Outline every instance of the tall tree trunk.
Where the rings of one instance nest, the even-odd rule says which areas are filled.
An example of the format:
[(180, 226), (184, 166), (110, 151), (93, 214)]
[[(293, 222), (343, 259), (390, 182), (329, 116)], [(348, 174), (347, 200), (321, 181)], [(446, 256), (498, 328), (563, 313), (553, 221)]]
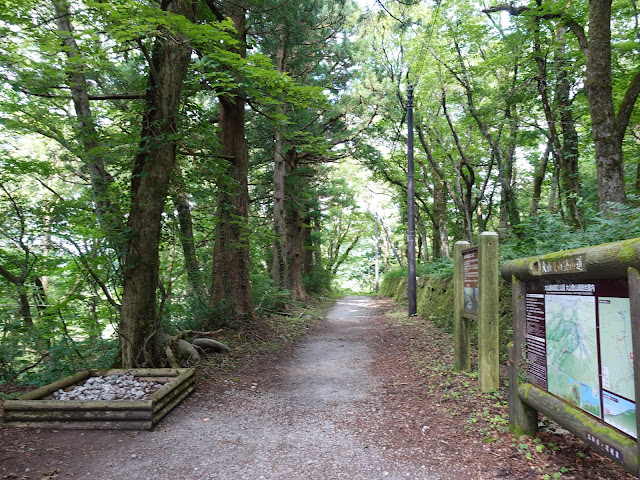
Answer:
[(109, 189), (113, 180), (106, 170), (104, 159), (100, 154), (100, 136), (90, 104), (87, 81), (83, 68), (80, 49), (73, 35), (73, 27), (71, 23), (69, 5), (66, 0), (54, 0), (53, 4), (56, 17), (56, 25), (63, 39), (64, 53), (68, 59), (67, 66), (67, 78), (78, 124), (79, 133), (78, 137), (84, 149), (84, 161), (89, 174), (97, 216), (102, 229), (110, 240), (114, 249), (121, 255), (124, 248), (122, 237), (124, 219), (117, 203), (112, 201)]
[[(217, 203), (217, 220), (213, 261), (213, 275), (211, 293), (211, 306), (224, 306), (223, 317), (232, 317), (236, 324), (245, 324), (254, 318), (249, 276), (248, 185), (248, 153), (245, 131), (245, 98), (238, 92), (231, 98), (225, 95), (219, 96), (220, 102), (221, 155), (228, 160), (226, 175), (228, 181), (219, 191)], [(230, 8), (230, 15), (239, 36), (235, 54), (246, 57), (246, 43), (245, 10), (234, 3)], [(210, 319), (211, 326), (217, 326), (226, 318), (219, 317)]]
[(558, 200), (559, 168), (558, 162), (554, 154), (554, 165), (553, 169), (551, 186), (549, 198), (548, 208), (549, 212), (553, 213), (557, 213), (558, 209), (556, 202)]
[(289, 270), (289, 276), (288, 281), (292, 299), (298, 301), (304, 301), (308, 299), (308, 295), (305, 288), (303, 280), (304, 260), (303, 250), (304, 246), (303, 225), (303, 217), (298, 207), (289, 210), (287, 217), (287, 234)]
[(311, 219), (307, 217), (303, 223), (303, 242), (304, 248), (303, 252), (304, 262), (304, 273), (309, 274), (315, 270), (314, 259), (314, 255), (315, 247), (313, 242), (312, 233)]
[[(561, 47), (555, 61), (557, 76), (555, 87), (564, 142), (561, 142), (560, 133), (557, 128), (557, 120), (552, 108), (548, 84), (547, 60), (542, 51), (542, 43), (539, 23), (541, 18), (537, 17), (534, 38), (534, 44), (535, 58), (538, 69), (538, 90), (540, 94), (548, 129), (549, 139), (560, 170), (559, 184), (568, 212), (568, 220), (574, 227), (581, 228), (580, 216), (577, 205), (579, 190), (577, 180), (577, 135), (571, 111), (570, 94), (570, 86), (567, 78), (566, 67), (563, 56), (565, 50)], [(556, 36), (561, 45), (564, 41), (564, 34), (562, 29), (558, 29)]]
[(400, 267), (403, 267), (403, 263), (402, 259), (393, 242), (391, 238), (388, 230), (385, 224), (382, 219), (383, 218), (379, 218), (380, 224), (383, 228), (387, 242), (387, 243), (392, 251)]
[(556, 92), (563, 140), (561, 161), (562, 180), (565, 202), (570, 215), (569, 219), (572, 224), (579, 229), (583, 228), (580, 212), (578, 206), (578, 201), (580, 193), (578, 165), (579, 165), (579, 139), (573, 116), (571, 97), (571, 85), (569, 81), (567, 72), (568, 68), (565, 57), (566, 43), (566, 27), (557, 27), (556, 38), (559, 45), (559, 54), (556, 64), (557, 77)]
[(316, 268), (322, 268), (323, 264), (322, 249), (322, 242), (319, 240), (322, 232), (322, 226), (319, 218), (315, 218), (313, 225), (313, 231), (317, 237), (318, 241), (314, 244), (313, 252), (314, 262)]
[(197, 257), (196, 248), (193, 230), (193, 223), (190, 204), (180, 167), (176, 165), (176, 186), (172, 195), (174, 205), (177, 212), (179, 227), (179, 238), (182, 248), (185, 264), (190, 295), (193, 300), (191, 307), (194, 317), (199, 324), (207, 320), (207, 312), (208, 298), (200, 263)]
[(374, 247), (374, 256), (375, 266), (374, 264), (375, 272), (375, 293), (378, 294), (379, 292), (379, 226), (378, 217), (375, 213), (375, 224)]
[[(285, 202), (285, 184), (287, 168), (287, 163), (285, 157), (285, 142), (280, 127), (276, 127), (274, 138), (273, 210), (274, 244), (272, 266), (272, 277), (275, 285), (287, 289), (288, 274), (287, 241), (287, 224)], [(286, 61), (286, 41), (284, 28), (281, 28), (279, 36), (279, 41), (275, 61), (277, 70), (281, 73), (285, 73)], [(284, 105), (281, 110), (282, 115), (286, 115), (286, 108)]]
[(418, 246), (417, 251), (418, 257), (425, 264), (429, 262), (428, 244), (428, 240), (427, 231), (424, 221), (419, 209), (416, 212), (416, 219), (418, 234)]
[(432, 253), (434, 259), (443, 258), (449, 258), (449, 245), (446, 215), (446, 205), (447, 199), (445, 187), (439, 173), (432, 166), (431, 171), (433, 182), (433, 246)]
[[(288, 276), (287, 281), (292, 299), (299, 301), (304, 301), (308, 299), (308, 295), (305, 288), (303, 280), (304, 260), (304, 251), (303, 218), (307, 215), (301, 211), (302, 206), (299, 201), (298, 187), (294, 185), (297, 182), (292, 182), (287, 192), (287, 196), (289, 199), (286, 218), (286, 228), (287, 238), (286, 243), (287, 249), (286, 254), (288, 270)], [(298, 155), (295, 148), (291, 148), (286, 155), (286, 163), (289, 167), (289, 175), (295, 175), (298, 168)]]
[(506, 154), (502, 154), (502, 148), (498, 146), (499, 153), (495, 156), (498, 169), (501, 193), (500, 223), (502, 228), (506, 229), (514, 226), (520, 224), (520, 218), (516, 200), (514, 169), (517, 141), (518, 130), (519, 128), (513, 107), (507, 104), (505, 111), (505, 118), (508, 122), (510, 130), (509, 144)]
[(596, 162), (598, 191), (600, 211), (608, 211), (607, 202), (626, 203), (626, 197), (624, 187), (624, 180), (622, 146), (622, 137), (619, 132), (613, 101), (611, 70), (611, 0), (589, 0), (589, 37), (586, 67), (586, 78), (585, 87), (592, 123)]
[[(183, 85), (191, 57), (191, 48), (186, 38), (180, 33), (159, 32), (159, 37), (155, 42), (149, 67), (150, 71), (141, 131), (141, 145), (134, 164), (131, 183), (131, 208), (128, 220), (129, 235), (124, 258), (124, 282), (119, 332), (122, 366), (128, 369), (142, 364), (157, 365), (159, 356), (155, 338), (157, 322), (156, 313), (156, 293), (159, 275), (159, 246), (163, 212), (171, 174), (175, 164), (178, 138), (178, 118)], [(163, 2), (163, 9), (195, 21), (197, 3), (190, 0), (170, 0)]]
[(532, 197), (530, 205), (529, 216), (533, 217), (537, 216), (541, 197), (542, 187), (546, 173), (549, 156), (551, 152), (551, 142), (549, 139), (545, 151), (540, 160), (540, 162), (535, 171), (534, 176)]
[(274, 232), (274, 243), (272, 265), (272, 277), (275, 285), (283, 288), (287, 288), (288, 267), (287, 256), (287, 231), (286, 233), (287, 224), (285, 204), (285, 191), (286, 165), (284, 147), (284, 141), (280, 131), (276, 131), (274, 145), (275, 149), (274, 160), (273, 224)]

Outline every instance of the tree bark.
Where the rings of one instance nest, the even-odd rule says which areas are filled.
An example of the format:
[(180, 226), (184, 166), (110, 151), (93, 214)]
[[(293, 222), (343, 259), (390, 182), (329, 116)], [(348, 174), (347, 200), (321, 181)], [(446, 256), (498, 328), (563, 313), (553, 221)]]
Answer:
[(551, 148), (551, 141), (548, 141), (545, 151), (540, 160), (540, 162), (534, 173), (532, 198), (530, 205), (529, 216), (533, 217), (537, 216), (540, 202), (542, 187), (546, 173)]
[[(285, 202), (285, 183), (287, 168), (285, 157), (285, 142), (280, 127), (276, 127), (274, 138), (273, 210), (274, 244), (272, 266), (272, 276), (274, 284), (282, 288), (288, 288), (287, 230), (287, 224)], [(275, 61), (277, 70), (281, 73), (285, 73), (286, 63), (286, 38), (284, 29), (280, 29), (279, 40)], [(286, 115), (286, 108), (284, 105), (281, 110), (282, 115)]]
[[(429, 184), (428, 179), (430, 175), (432, 185), (430, 189), (433, 199), (430, 218), (432, 222), (433, 239), (432, 253), (434, 259), (450, 257), (450, 245), (448, 236), (446, 212), (447, 195), (445, 181), (442, 170), (436, 161), (422, 125), (419, 125), (417, 130), (421, 146), (426, 154), (428, 159), (429, 167), (423, 166), (423, 173), (425, 186)], [(461, 205), (455, 198), (456, 205)]]
[[(308, 295), (305, 288), (303, 280), (304, 262), (304, 248), (303, 219), (306, 214), (301, 211), (302, 206), (299, 200), (299, 188), (294, 187), (297, 182), (292, 182), (287, 192), (289, 203), (285, 220), (287, 237), (286, 241), (287, 281), (288, 287), (291, 292), (292, 299), (298, 301), (304, 301), (308, 299)], [(294, 175), (298, 167), (298, 155), (295, 148), (291, 148), (287, 153), (285, 159), (286, 163), (289, 167), (289, 175)]]
[[(186, 38), (181, 33), (160, 31), (154, 46), (149, 67), (150, 71), (142, 121), (140, 150), (135, 159), (131, 183), (131, 209), (128, 220), (129, 235), (124, 258), (124, 282), (119, 333), (122, 364), (126, 369), (144, 364), (156, 365), (160, 357), (155, 340), (156, 316), (156, 292), (159, 276), (159, 246), (163, 212), (171, 175), (176, 159), (179, 109), (184, 81), (191, 58), (191, 49)], [(197, 3), (190, 0), (168, 0), (163, 3), (163, 9), (195, 21)]]
[(314, 257), (315, 246), (313, 242), (312, 232), (311, 219), (307, 217), (303, 222), (303, 242), (304, 272), (305, 274), (309, 274), (315, 270)]
[(176, 172), (177, 184), (172, 195), (174, 205), (176, 209), (179, 223), (179, 237), (182, 248), (190, 293), (195, 302), (192, 306), (194, 318), (199, 322), (206, 322), (206, 307), (208, 304), (207, 291), (204, 281), (199, 260), (198, 260), (193, 230), (193, 223), (190, 204), (180, 167), (176, 166)]
[(400, 267), (404, 267), (402, 260), (402, 259), (397, 250), (391, 238), (388, 230), (382, 218), (379, 218), (380, 224), (382, 227), (385, 234), (385, 236), (388, 245), (392, 251)]
[[(210, 318), (209, 326), (221, 326), (227, 319), (238, 326), (243, 326), (254, 318), (249, 275), (248, 186), (248, 151), (245, 132), (245, 97), (238, 91), (231, 97), (226, 94), (219, 96), (220, 104), (220, 129), (221, 156), (228, 160), (225, 176), (229, 179), (219, 189), (217, 204), (217, 220), (213, 261), (213, 273), (210, 305), (223, 307), (218, 318)], [(246, 58), (246, 40), (245, 11), (240, 5), (232, 4), (229, 15), (237, 32), (239, 42), (234, 52)]]
[(592, 123), (596, 162), (598, 191), (600, 210), (606, 212), (609, 208), (607, 202), (626, 203), (626, 197), (624, 187), (624, 180), (622, 146), (622, 137), (619, 133), (613, 101), (611, 70), (611, 0), (589, 0), (589, 35), (586, 68), (586, 79), (585, 86)]
[(573, 116), (571, 97), (571, 86), (567, 73), (568, 67), (565, 60), (566, 40), (566, 27), (562, 26), (556, 29), (556, 38), (559, 44), (559, 54), (556, 60), (557, 81), (556, 86), (556, 92), (563, 140), (561, 164), (563, 189), (565, 201), (570, 215), (569, 219), (572, 224), (579, 229), (583, 229), (578, 203), (580, 193), (579, 174), (579, 139)]
[(433, 255), (434, 259), (443, 258), (450, 258), (450, 245), (446, 217), (446, 201), (447, 203), (446, 193), (442, 179), (439, 174), (432, 167), (433, 188), (434, 192), (433, 199), (433, 214), (434, 218), (433, 227)]
[(83, 69), (80, 49), (72, 33), (73, 27), (70, 20), (69, 5), (66, 0), (54, 0), (53, 4), (56, 17), (57, 28), (63, 38), (64, 52), (68, 60), (67, 65), (67, 77), (78, 124), (80, 141), (84, 149), (84, 161), (89, 173), (98, 220), (103, 230), (112, 243), (112, 247), (121, 255), (124, 248), (120, 233), (124, 230), (124, 220), (117, 202), (112, 201), (109, 189), (113, 180), (106, 169), (104, 160), (100, 154), (100, 135), (91, 108), (87, 81)]
[(559, 167), (557, 159), (553, 158), (555, 159), (553, 167), (553, 171), (552, 176), (548, 207), (549, 212), (554, 213), (558, 213), (558, 206), (555, 204), (558, 199)]
[[(552, 111), (551, 98), (549, 91), (547, 61), (542, 51), (541, 29), (539, 28), (540, 18), (536, 16), (536, 23), (534, 35), (534, 45), (535, 59), (538, 69), (538, 78), (537, 85), (546, 119), (550, 144), (559, 167), (561, 176), (562, 193), (568, 210), (568, 218), (570, 223), (577, 228), (581, 228), (580, 216), (577, 206), (577, 198), (579, 194), (579, 189), (574, 179), (577, 179), (577, 135), (571, 114), (569, 97), (570, 89), (562, 56), (562, 48), (556, 56), (557, 81), (555, 87), (564, 137), (564, 144), (561, 140), (557, 125), (556, 114)], [(565, 41), (559, 32), (557, 36), (559, 41)]]
[[(323, 266), (322, 243), (321, 241), (317, 241), (314, 245), (313, 252), (313, 257), (316, 268), (320, 268)], [(322, 226), (319, 218), (315, 218), (313, 225), (313, 231), (318, 239), (319, 239), (322, 233)]]
[(305, 288), (303, 280), (304, 260), (303, 249), (304, 245), (303, 228), (303, 218), (299, 208), (294, 208), (289, 210), (287, 217), (287, 238), (288, 250), (287, 254), (289, 265), (289, 276), (288, 281), (292, 299), (298, 301), (304, 301), (308, 299), (308, 295)]

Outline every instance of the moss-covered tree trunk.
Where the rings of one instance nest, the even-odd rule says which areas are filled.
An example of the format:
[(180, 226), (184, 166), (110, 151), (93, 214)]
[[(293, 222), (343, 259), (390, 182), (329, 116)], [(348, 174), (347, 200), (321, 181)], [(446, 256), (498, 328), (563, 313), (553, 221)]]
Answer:
[[(152, 51), (149, 78), (142, 121), (140, 150), (135, 159), (131, 183), (131, 208), (127, 223), (128, 237), (124, 257), (124, 282), (119, 333), (122, 365), (127, 368), (143, 365), (156, 365), (159, 357), (155, 341), (156, 315), (156, 291), (159, 275), (159, 246), (163, 212), (168, 190), (171, 173), (175, 165), (179, 127), (178, 118), (184, 81), (191, 58), (191, 48), (186, 38), (181, 33), (160, 31)], [(171, 0), (163, 2), (163, 9), (195, 21), (196, 2), (189, 0)]]

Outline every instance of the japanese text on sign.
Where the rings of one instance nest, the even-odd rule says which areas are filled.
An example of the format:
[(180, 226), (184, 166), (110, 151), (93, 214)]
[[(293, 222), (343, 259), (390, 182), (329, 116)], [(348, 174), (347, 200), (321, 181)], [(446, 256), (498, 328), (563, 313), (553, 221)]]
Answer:
[(575, 272), (582, 272), (586, 270), (585, 259), (583, 254), (582, 254), (555, 260), (541, 260), (541, 273), (544, 274), (566, 273)]
[(471, 249), (467, 249), (462, 252), (463, 260), (463, 280), (464, 298), (463, 313), (469, 315), (474, 316), (478, 316), (478, 281), (479, 277), (478, 258), (478, 248), (476, 247)]

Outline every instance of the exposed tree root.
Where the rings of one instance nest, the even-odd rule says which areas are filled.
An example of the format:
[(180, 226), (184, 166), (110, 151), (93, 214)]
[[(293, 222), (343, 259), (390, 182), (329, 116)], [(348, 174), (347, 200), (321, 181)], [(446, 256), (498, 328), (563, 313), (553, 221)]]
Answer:
[[(219, 341), (203, 337), (219, 334), (221, 330), (206, 332), (201, 332), (190, 330), (180, 331), (177, 335), (172, 336), (163, 331), (160, 332), (160, 341), (163, 346), (167, 362), (171, 368), (177, 368), (187, 363), (196, 362), (200, 360), (201, 356), (200, 352), (206, 353), (207, 350), (220, 351), (227, 352), (232, 350), (228, 346)], [(184, 337), (196, 337), (189, 341)]]

